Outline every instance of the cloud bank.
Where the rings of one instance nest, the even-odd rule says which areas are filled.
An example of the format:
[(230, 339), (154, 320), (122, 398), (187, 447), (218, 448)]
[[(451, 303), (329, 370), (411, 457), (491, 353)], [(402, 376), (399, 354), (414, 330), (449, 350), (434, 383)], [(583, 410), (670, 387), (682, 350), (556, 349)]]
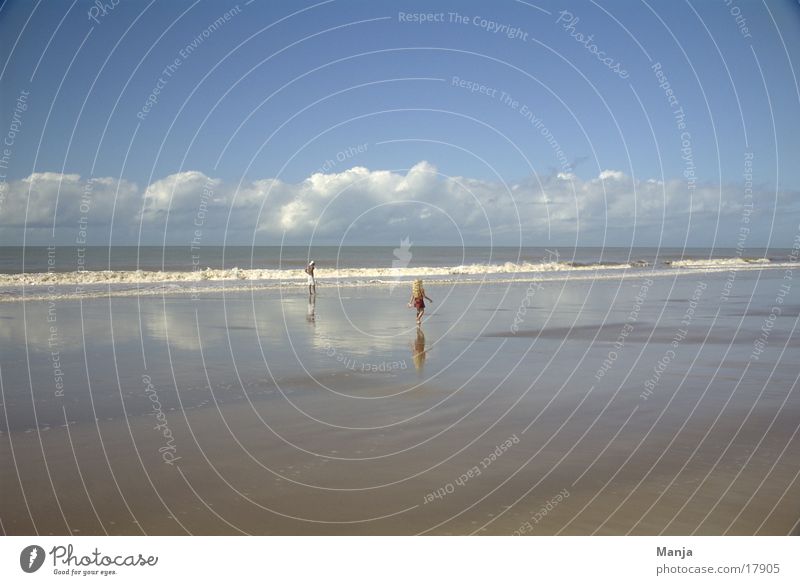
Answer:
[[(743, 184), (699, 184), (691, 191), (683, 179), (666, 180), (634, 178), (619, 170), (604, 170), (590, 179), (562, 173), (507, 182), (443, 175), (431, 164), (423, 160), (404, 173), (358, 167), (331, 174), (316, 173), (295, 184), (271, 178), (235, 183), (208, 176), (200, 171), (184, 171), (164, 177), (143, 188), (126, 179), (104, 178), (85, 179), (76, 174), (40, 172), (6, 185), (6, 196), (0, 207), (0, 241), (4, 245), (71, 243), (83, 232), (89, 244), (158, 244), (187, 245), (193, 241), (202, 245), (235, 244), (393, 244), (407, 236), (418, 245), (430, 244), (469, 245), (619, 245), (712, 246), (735, 246), (742, 225), (749, 227), (748, 246), (764, 245), (771, 237), (773, 246), (790, 245), (796, 225), (787, 218), (798, 211), (798, 193), (757, 187), (749, 199)], [(773, 224), (773, 211), (777, 207), (777, 221)]]

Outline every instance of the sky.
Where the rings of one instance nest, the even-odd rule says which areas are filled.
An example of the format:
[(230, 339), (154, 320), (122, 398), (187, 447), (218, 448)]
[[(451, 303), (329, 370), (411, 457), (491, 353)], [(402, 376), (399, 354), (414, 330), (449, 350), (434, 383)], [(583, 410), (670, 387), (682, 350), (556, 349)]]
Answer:
[(800, 62), (800, 4), (786, 0), (536, 2), (505, 0), (477, 2), (274, 1), (4, 0), (0, 14), (0, 245), (393, 244), (407, 236), (419, 245), (790, 247), (800, 230), (800, 93), (795, 66)]

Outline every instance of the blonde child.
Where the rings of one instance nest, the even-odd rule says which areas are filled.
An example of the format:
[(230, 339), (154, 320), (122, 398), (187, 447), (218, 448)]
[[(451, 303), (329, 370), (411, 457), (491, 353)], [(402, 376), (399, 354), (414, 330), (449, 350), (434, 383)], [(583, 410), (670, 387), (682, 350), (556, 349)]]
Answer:
[(418, 325), (421, 323), (425, 310), (425, 304), (424, 300), (426, 299), (430, 302), (434, 302), (426, 294), (421, 279), (416, 279), (412, 285), (412, 294), (408, 306), (417, 309), (416, 321)]

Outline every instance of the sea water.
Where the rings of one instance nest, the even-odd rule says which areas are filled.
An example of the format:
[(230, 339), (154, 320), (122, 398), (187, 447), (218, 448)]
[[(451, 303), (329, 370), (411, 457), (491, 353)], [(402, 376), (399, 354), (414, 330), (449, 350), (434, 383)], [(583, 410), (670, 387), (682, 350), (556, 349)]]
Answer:
[(300, 246), (236, 247), (136, 247), (122, 246), (81, 248), (68, 246), (32, 247), (0, 247), (0, 300), (71, 298), (82, 296), (182, 293), (197, 294), (222, 288), (234, 290), (267, 287), (297, 286), (305, 281), (304, 267), (311, 258), (316, 262), (318, 282), (322, 285), (347, 286), (392, 286), (421, 277), (432, 283), (459, 283), (557, 278), (598, 279), (641, 274), (666, 275), (675, 272), (717, 272), (779, 268), (791, 263), (790, 249), (748, 250), (746, 256), (736, 249), (507, 247), (446, 247), (416, 246), (408, 240), (396, 246), (304, 247)]

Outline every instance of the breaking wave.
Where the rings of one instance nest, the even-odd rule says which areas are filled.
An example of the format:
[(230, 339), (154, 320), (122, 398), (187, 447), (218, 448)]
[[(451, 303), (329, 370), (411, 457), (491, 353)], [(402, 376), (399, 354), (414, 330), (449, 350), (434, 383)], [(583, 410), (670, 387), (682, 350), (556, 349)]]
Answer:
[[(227, 292), (294, 287), (305, 283), (306, 274), (300, 269), (206, 269), (201, 270), (175, 271), (112, 270), (10, 274), (0, 274), (0, 302), (89, 298), (107, 296), (128, 296)], [(533, 278), (544, 281), (581, 280), (669, 276), (735, 270), (758, 270), (795, 266), (795, 263), (773, 262), (765, 258), (723, 258), (711, 259), (664, 261), (656, 268), (643, 261), (633, 261), (629, 263), (595, 263), (581, 264), (573, 262), (480, 264), (440, 267), (317, 269), (317, 282), (322, 286), (394, 286), (409, 283), (416, 277), (424, 277), (429, 284), (475, 284), (485, 281), (496, 283), (526, 282)]]
[[(110, 270), (8, 274), (0, 275), (0, 287), (11, 286), (83, 285), (114, 284), (176, 283), (218, 281), (282, 281), (305, 280), (306, 276), (302, 269), (242, 269), (237, 267), (229, 269), (217, 269), (207, 268), (200, 270), (178, 271), (118, 271)], [(477, 264), (446, 267), (380, 268), (351, 268), (317, 269), (317, 277), (322, 280), (339, 280), (373, 278), (400, 278), (414, 276), (479, 275), (530, 273), (561, 271), (584, 271), (631, 268), (631, 264), (594, 264), (582, 265), (566, 262), (540, 263), (519, 263), (507, 262), (503, 264)]]
[(707, 259), (688, 259), (672, 261), (666, 261), (665, 264), (673, 267), (684, 268), (725, 268), (754, 265), (762, 265), (771, 263), (770, 259), (766, 258), (755, 258), (737, 257), (735, 258)]

